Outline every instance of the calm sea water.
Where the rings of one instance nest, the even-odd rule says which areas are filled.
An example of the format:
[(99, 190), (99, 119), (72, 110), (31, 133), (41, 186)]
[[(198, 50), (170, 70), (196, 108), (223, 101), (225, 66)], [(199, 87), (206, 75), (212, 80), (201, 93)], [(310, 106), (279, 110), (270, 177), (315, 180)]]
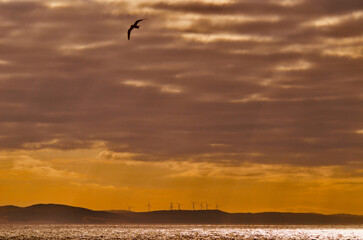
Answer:
[(138, 225), (0, 225), (0, 240), (8, 239), (17, 240), (31, 239), (38, 240), (48, 239), (65, 240), (84, 240), (89, 239), (93, 240), (100, 239), (131, 239), (135, 240), (144, 239), (197, 239), (202, 240), (221, 239), (276, 240), (305, 240), (310, 239), (323, 240), (342, 240), (363, 239), (363, 226), (258, 226), (236, 225)]

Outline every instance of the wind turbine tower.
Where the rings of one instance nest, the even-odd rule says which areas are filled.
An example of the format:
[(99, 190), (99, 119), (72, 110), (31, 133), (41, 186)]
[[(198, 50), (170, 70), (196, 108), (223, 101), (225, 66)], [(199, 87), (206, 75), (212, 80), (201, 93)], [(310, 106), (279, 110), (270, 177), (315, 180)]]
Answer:
[(178, 203), (177, 202), (178, 208), (179, 212), (181, 209), (182, 204)]
[(170, 202), (170, 210), (173, 211), (173, 202)]
[(147, 205), (146, 205), (148, 208), (148, 212), (150, 212), (151, 206), (150, 202), (149, 201)]
[(195, 204), (197, 204), (197, 202), (195, 202), (191, 201), (193, 208), (193, 212), (195, 209)]
[(206, 202), (205, 201), (206, 210), (208, 210), (208, 207), (210, 205)]

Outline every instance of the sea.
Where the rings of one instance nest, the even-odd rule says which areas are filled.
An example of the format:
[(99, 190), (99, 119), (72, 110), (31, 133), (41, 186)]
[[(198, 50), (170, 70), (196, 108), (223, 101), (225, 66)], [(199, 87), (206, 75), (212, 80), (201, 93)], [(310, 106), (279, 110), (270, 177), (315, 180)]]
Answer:
[(363, 240), (363, 225), (355, 226), (289, 226), (282, 225), (278, 226), (274, 225), (185, 225), (50, 225), (0, 225), (0, 240), (49, 240), (53, 239), (58, 240), (109, 240), (124, 239), (128, 240), (155, 239), (169, 240), (188, 239), (209, 240), (214, 239), (269, 240), (346, 240), (360, 239)]

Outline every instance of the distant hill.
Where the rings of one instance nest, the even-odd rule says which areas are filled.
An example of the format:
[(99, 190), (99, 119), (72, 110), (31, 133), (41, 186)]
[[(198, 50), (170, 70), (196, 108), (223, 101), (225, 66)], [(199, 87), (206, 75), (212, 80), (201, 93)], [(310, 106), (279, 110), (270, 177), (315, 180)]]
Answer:
[(195, 211), (187, 210), (163, 211), (139, 212), (131, 212), (122, 210), (96, 211), (84, 208), (53, 204), (38, 204), (27, 207), (6, 206), (0, 207), (0, 223), (4, 224), (23, 223), (77, 224), (86, 224), (90, 223), (107, 224), (119, 224), (123, 223), (138, 224), (305, 224), (363, 224), (363, 216), (338, 214), (340, 215), (327, 215), (311, 213), (282, 213), (276, 212), (254, 213), (229, 213), (217, 210), (199, 210)]
[(23, 208), (14, 206), (8, 206), (0, 207), (0, 223), (107, 223), (117, 221), (119, 221), (119, 215), (110, 212), (102, 211), (94, 211), (84, 208), (68, 206), (64, 205), (48, 204), (38, 204)]

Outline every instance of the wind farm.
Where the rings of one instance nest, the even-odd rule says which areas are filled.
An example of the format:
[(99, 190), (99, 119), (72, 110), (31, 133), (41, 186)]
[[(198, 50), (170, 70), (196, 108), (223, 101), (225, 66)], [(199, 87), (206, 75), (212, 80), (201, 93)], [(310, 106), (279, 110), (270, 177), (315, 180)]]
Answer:
[[(186, 210), (193, 211), (212, 210), (219, 210), (220, 205), (217, 203), (215, 203), (215, 207), (212, 209), (209, 208), (210, 204), (208, 202), (204, 201), (197, 202), (193, 201), (190, 201), (190, 204), (183, 204), (185, 203), (175, 202), (170, 202), (168, 206), (163, 209), (159, 209), (160, 211), (165, 210), (174, 211), (179, 210), (177, 211)], [(151, 203), (149, 202), (144, 206), (148, 207), (145, 209), (141, 208), (137, 209), (142, 212), (143, 210), (147, 210), (149, 213), (151, 210)], [(130, 212), (132, 207), (128, 205), (128, 211)], [(185, 206), (185, 209), (182, 209), (182, 206)], [(199, 208), (196, 207), (199, 206)]]

